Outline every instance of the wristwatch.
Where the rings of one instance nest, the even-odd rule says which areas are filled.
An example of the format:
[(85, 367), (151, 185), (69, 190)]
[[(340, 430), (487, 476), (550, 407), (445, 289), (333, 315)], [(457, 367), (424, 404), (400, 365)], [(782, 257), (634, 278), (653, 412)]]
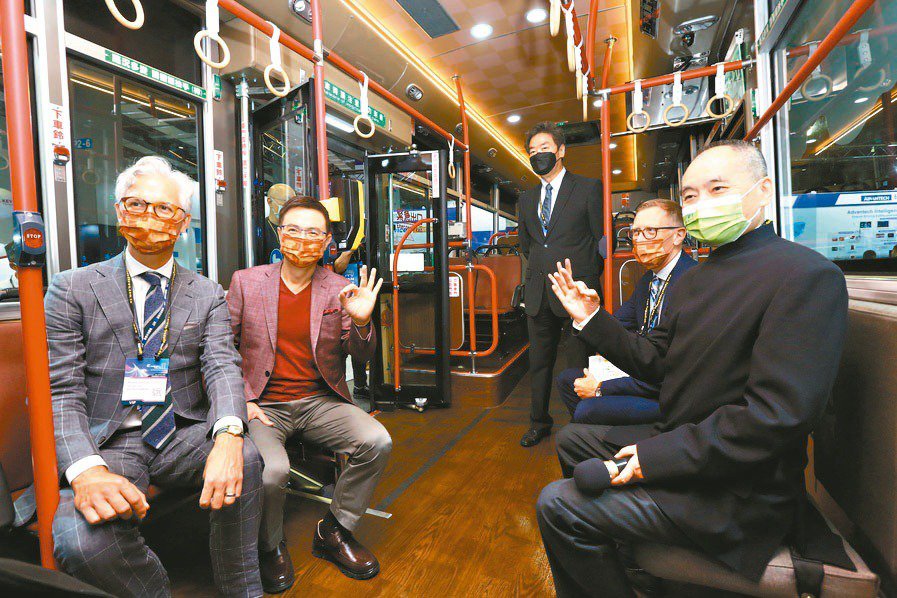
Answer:
[(228, 425), (221, 428), (214, 433), (214, 438), (217, 438), (221, 433), (227, 433), (239, 437), (244, 437), (244, 430), (242, 425), (231, 424), (233, 425)]

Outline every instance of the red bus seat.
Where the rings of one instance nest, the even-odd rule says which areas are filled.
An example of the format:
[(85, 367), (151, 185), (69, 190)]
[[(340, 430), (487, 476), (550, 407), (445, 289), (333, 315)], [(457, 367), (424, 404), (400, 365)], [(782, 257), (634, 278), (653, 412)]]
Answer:
[[(515, 288), (522, 282), (522, 264), (520, 255), (488, 255), (479, 258), (479, 264), (490, 268), (495, 276), (497, 290), (497, 311), (499, 315), (506, 314), (514, 311), (512, 300)], [(486, 273), (479, 271), (475, 283), (475, 313), (487, 315), (492, 313), (491, 281)]]
[(21, 321), (0, 321), (0, 378), (3, 382), (0, 392), (0, 460), (11, 491), (15, 492), (31, 485), (33, 478), (31, 463), (29, 422), (26, 404), (26, 382), (23, 358), (23, 345)]

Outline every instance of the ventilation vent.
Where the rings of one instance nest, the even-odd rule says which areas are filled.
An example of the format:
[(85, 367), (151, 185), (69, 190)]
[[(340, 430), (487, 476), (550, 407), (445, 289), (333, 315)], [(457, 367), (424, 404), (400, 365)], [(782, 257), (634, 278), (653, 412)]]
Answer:
[(459, 27), (437, 0), (397, 0), (398, 3), (421, 28), (433, 39), (459, 30)]

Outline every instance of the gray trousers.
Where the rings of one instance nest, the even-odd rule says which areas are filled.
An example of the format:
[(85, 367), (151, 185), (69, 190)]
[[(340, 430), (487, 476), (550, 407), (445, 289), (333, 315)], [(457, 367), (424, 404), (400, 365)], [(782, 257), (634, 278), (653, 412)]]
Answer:
[(609, 427), (585, 424), (569, 424), (557, 434), (557, 451), (565, 479), (550, 484), (543, 489), (537, 502), (537, 519), (553, 576), (557, 594), (559, 598), (592, 596), (605, 598), (630, 597), (634, 595), (626, 571), (626, 552), (620, 553), (619, 548), (640, 541), (696, 548), (693, 544), (666, 516), (643, 487), (633, 484), (607, 490), (597, 497), (580, 493), (571, 477), (576, 463), (595, 457), (610, 459), (621, 448), (603, 441)]
[[(53, 524), (55, 555), (63, 570), (116, 596), (155, 597), (171, 595), (169, 579), (157, 555), (147, 547), (135, 522), (118, 519), (90, 526), (75, 506), (71, 487), (60, 491), (60, 501)], [(215, 583), (220, 595), (255, 598), (263, 595), (258, 565), (257, 540), (261, 493), (261, 458), (249, 439), (244, 442), (244, 476), (241, 495), (233, 505), (210, 513), (210, 551)], [(201, 487), (205, 463), (213, 444), (208, 437), (209, 425), (201, 423), (177, 429), (174, 437), (160, 452), (143, 442), (140, 430), (117, 433), (98, 451), (112, 473), (124, 476), (145, 493), (150, 482), (163, 487)]]
[(334, 452), (349, 455), (348, 464), (337, 480), (330, 510), (339, 522), (350, 531), (354, 530), (367, 507), (388, 460), (392, 444), (389, 434), (382, 424), (358, 407), (330, 394), (282, 403), (261, 403), (262, 410), (275, 425), (269, 427), (256, 418), (249, 423), (250, 433), (264, 461), (264, 469), (262, 477), (264, 493), (263, 512), (259, 536), (259, 549), (266, 551), (275, 549), (283, 538), (283, 510), (285, 499), (285, 489), (289, 479), (290, 465), (285, 446), (286, 439), (298, 433), (304, 439)]

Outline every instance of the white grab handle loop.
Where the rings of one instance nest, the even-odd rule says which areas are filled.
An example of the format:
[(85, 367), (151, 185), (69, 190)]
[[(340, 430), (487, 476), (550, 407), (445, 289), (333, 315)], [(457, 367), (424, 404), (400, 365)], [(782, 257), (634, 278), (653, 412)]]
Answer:
[(449, 178), (454, 179), (456, 174), (456, 171), (454, 163), (454, 150), (455, 140), (454, 135), (450, 134), (451, 138), (449, 148), (449, 158), (447, 170)]
[[(195, 35), (193, 43), (195, 50), (201, 61), (213, 68), (218, 69), (223, 69), (230, 63), (230, 52), (226, 42), (219, 36), (220, 30), (219, 11), (218, 0), (206, 0), (206, 15), (205, 19), (206, 29), (200, 31)], [(221, 51), (222, 59), (216, 62), (206, 55), (202, 47), (202, 40), (207, 37), (218, 44)]]
[(588, 110), (589, 94), (587, 93), (588, 89), (588, 75), (583, 74), (582, 77), (582, 86), (584, 90), (582, 97), (582, 106), (583, 122), (588, 121)]
[(581, 99), (584, 92), (583, 80), (584, 76), (584, 68), (582, 52), (582, 47), (585, 40), (581, 40), (580, 44), (575, 48), (575, 72), (577, 99)]
[[(663, 120), (668, 126), (675, 127), (680, 126), (686, 122), (690, 114), (690, 109), (682, 103), (682, 96), (683, 90), (681, 78), (681, 71), (674, 72), (674, 79), (672, 89), (672, 103), (663, 111)], [(669, 114), (674, 108), (679, 108), (683, 111), (683, 115), (678, 120), (672, 121), (669, 118)]]
[[(644, 99), (643, 96), (641, 80), (635, 80), (632, 99), (632, 105), (633, 109), (627, 118), (627, 128), (631, 131), (637, 133), (644, 132), (650, 126), (651, 120), (650, 115), (643, 110)], [(644, 126), (640, 127), (633, 126), (635, 116), (643, 116), (645, 120)]]
[[(807, 100), (815, 102), (820, 101), (828, 97), (833, 90), (833, 80), (822, 72), (820, 63), (814, 70), (812, 74), (804, 82), (800, 88), (802, 96)], [(810, 85), (817, 81), (822, 81), (824, 85), (814, 94), (810, 92)], [(813, 42), (809, 44), (809, 51), (808, 58), (815, 53), (818, 47), (818, 42)]]
[(133, 6), (135, 10), (135, 17), (133, 21), (130, 21), (125, 18), (119, 10), (115, 0), (105, 0), (106, 5), (114, 18), (122, 25), (127, 28), (134, 30), (140, 29), (143, 26), (145, 19), (144, 11), (140, 0), (131, 0)]
[(563, 10), (565, 19), (565, 26), (567, 41), (567, 57), (568, 69), (571, 73), (575, 71), (575, 46), (574, 39), (575, 35), (573, 17), (574, 2), (571, 0), (568, 8), (565, 8), (562, 4), (561, 9)]
[[(264, 81), (269, 91), (274, 95), (278, 97), (285, 97), (288, 93), (291, 86), (289, 77), (282, 65), (281, 49), (279, 44), (280, 32), (279, 28), (273, 23), (269, 21), (268, 22), (272, 27), (272, 34), (269, 41), (269, 50), (271, 62), (265, 69), (264, 74)], [(271, 81), (271, 76), (272, 72), (276, 72), (280, 74), (284, 84), (282, 89), (278, 90)]]
[[(715, 90), (715, 94), (709, 98), (705, 108), (705, 112), (712, 117), (720, 119), (728, 116), (735, 110), (735, 103), (733, 98), (725, 92), (725, 64), (721, 62), (716, 64), (716, 73), (714, 82)], [(713, 110), (713, 103), (717, 100), (723, 100), (725, 108), (722, 112), (718, 113)]]
[[(353, 122), (353, 126), (356, 134), (363, 138), (371, 138), (376, 130), (375, 125), (369, 116), (368, 87), (369, 81), (368, 76), (362, 71), (363, 81), (359, 82), (360, 94), (360, 114), (356, 116)], [(359, 122), (367, 121), (370, 128), (366, 133), (359, 128)]]
[(557, 36), (560, 30), (561, 6), (561, 0), (550, 0), (549, 18), (550, 34), (553, 37)]
[[(863, 30), (860, 35), (860, 41), (857, 48), (860, 64), (860, 68), (853, 77), (857, 80), (871, 65), (873, 61), (871, 49), (869, 42), (869, 30)], [(879, 71), (879, 77), (878, 81), (871, 85), (865, 86), (858, 86), (857, 88), (862, 91), (874, 91), (884, 86), (888, 76), (882, 67)]]

